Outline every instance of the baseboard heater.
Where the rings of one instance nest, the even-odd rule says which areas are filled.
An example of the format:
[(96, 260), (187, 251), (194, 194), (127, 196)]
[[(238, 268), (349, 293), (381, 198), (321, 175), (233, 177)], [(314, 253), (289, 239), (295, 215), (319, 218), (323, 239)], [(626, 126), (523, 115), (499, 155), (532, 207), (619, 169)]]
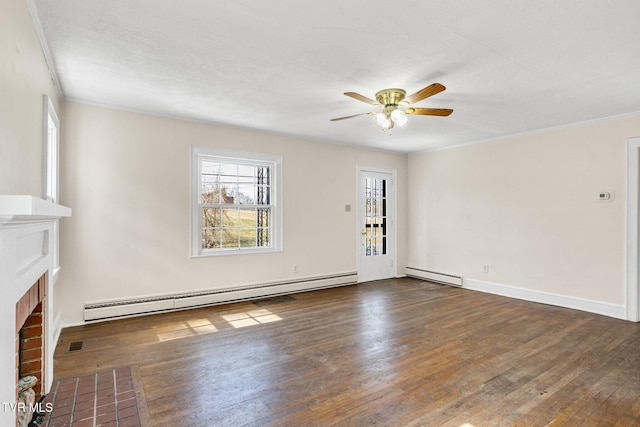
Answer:
[(442, 273), (421, 269), (410, 267), (406, 267), (406, 276), (426, 280), (458, 287), (463, 287), (463, 277), (454, 275)]
[(264, 283), (232, 288), (159, 295), (126, 299), (94, 302), (86, 303), (84, 309), (84, 321), (93, 321), (140, 315), (168, 311), (180, 310), (205, 306), (256, 299), (273, 296), (355, 284), (359, 281), (356, 271), (332, 275), (311, 277), (296, 280)]

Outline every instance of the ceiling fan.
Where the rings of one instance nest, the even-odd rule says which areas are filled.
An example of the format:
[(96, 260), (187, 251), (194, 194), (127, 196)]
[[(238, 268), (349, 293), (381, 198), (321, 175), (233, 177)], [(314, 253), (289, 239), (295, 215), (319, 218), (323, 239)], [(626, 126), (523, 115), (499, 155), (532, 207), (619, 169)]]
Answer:
[(453, 112), (453, 109), (429, 108), (404, 108), (443, 91), (447, 88), (443, 85), (438, 83), (434, 83), (422, 89), (407, 97), (405, 90), (396, 88), (384, 89), (375, 94), (376, 101), (354, 92), (345, 92), (344, 95), (369, 104), (376, 107), (381, 107), (381, 111), (377, 112), (369, 112), (331, 119), (331, 121), (337, 121), (365, 115), (374, 115), (373, 121), (384, 130), (392, 129), (395, 125), (402, 127), (408, 122), (407, 115), (411, 114), (418, 115), (447, 116)]

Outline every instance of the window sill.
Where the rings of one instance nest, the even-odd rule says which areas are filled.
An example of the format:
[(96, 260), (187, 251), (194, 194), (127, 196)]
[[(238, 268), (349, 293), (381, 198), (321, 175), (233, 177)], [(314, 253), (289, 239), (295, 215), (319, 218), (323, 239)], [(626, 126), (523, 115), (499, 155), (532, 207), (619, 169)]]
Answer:
[(232, 249), (226, 250), (206, 251), (195, 254), (191, 254), (191, 258), (203, 258), (225, 256), (243, 255), (256, 254), (264, 254), (277, 253), (282, 252), (282, 248), (267, 248), (263, 249), (257, 248), (249, 248), (245, 249)]

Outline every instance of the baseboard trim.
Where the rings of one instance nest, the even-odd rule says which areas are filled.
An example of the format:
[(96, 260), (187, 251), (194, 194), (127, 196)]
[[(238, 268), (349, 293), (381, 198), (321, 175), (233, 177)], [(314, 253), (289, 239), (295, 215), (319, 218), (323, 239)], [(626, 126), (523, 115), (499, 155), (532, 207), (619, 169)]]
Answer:
[(62, 321), (62, 313), (58, 312), (53, 321), (52, 329), (53, 333), (52, 337), (53, 341), (53, 348), (56, 348), (61, 332), (63, 328)]
[(85, 303), (84, 312), (84, 322), (102, 321), (125, 317), (130, 317), (161, 312), (179, 310), (255, 299), (278, 295), (356, 284), (358, 280), (357, 272), (348, 272), (330, 275), (309, 277), (293, 280), (255, 284), (233, 288), (219, 289), (181, 293), (146, 296), (127, 299), (110, 300)]
[(449, 274), (436, 272), (428, 270), (411, 267), (406, 267), (406, 276), (430, 281), (449, 285), (458, 287), (462, 287), (463, 283), (463, 278), (460, 276)]
[(594, 313), (620, 319), (626, 319), (624, 305), (620, 305), (591, 300), (557, 294), (515, 287), (483, 281), (468, 279), (465, 278), (463, 282), (463, 288), (478, 291), (534, 302), (546, 304)]

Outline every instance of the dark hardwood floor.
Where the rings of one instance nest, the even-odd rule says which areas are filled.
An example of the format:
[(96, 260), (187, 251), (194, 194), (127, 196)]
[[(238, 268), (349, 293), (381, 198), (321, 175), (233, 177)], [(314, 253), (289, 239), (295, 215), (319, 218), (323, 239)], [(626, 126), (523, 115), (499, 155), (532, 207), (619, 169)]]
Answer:
[[(640, 325), (588, 313), (527, 302), (404, 278), (292, 295), (294, 300), (237, 303), (172, 313), (134, 318), (65, 329), (56, 349), (55, 372), (57, 378), (75, 376), (111, 368), (131, 366), (144, 393), (152, 426), (483, 426), (640, 426)], [(67, 352), (70, 343), (81, 340), (85, 343), (81, 351)]]

